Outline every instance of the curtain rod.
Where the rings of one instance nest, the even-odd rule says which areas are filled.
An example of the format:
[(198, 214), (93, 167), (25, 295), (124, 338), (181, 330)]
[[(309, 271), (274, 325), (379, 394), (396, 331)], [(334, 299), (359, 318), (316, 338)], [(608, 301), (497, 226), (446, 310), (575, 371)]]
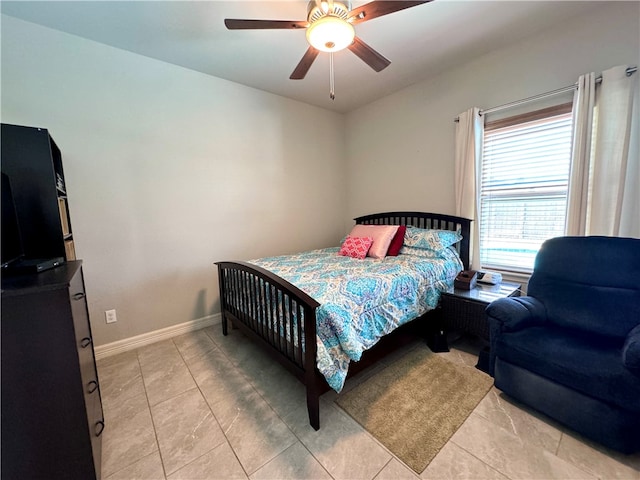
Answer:
[[(534, 101), (550, 97), (571, 91), (578, 87), (577, 81), (575, 84), (557, 89), (552, 91), (540, 94), (530, 97), (505, 104), (498, 106), (478, 111), (480, 115), (488, 114), (505, 109), (510, 108)], [(637, 66), (626, 68), (626, 75), (630, 76), (637, 71)], [(595, 83), (598, 84), (602, 82), (602, 75), (600, 75), (595, 79)], [(453, 122), (458, 122), (460, 118), (456, 117)]]

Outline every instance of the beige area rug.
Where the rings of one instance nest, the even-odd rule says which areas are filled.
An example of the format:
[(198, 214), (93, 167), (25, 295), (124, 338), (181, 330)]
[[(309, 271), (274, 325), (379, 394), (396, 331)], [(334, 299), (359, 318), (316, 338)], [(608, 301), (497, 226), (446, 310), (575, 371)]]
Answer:
[(484, 397), (494, 383), (491, 377), (472, 367), (450, 362), (421, 346), (415, 349), (391, 365), (356, 387), (337, 398), (336, 402), (353, 418), (415, 472), (421, 473)]

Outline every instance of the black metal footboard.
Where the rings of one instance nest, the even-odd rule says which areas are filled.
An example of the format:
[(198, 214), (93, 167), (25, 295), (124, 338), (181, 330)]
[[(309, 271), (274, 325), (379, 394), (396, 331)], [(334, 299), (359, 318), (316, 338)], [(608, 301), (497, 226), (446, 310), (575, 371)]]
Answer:
[(266, 347), (267, 351), (277, 360), (296, 375), (306, 386), (310, 424), (317, 430), (319, 426), (319, 395), (328, 389), (323, 386), (324, 379), (316, 369), (316, 309), (320, 304), (301, 290), (285, 280), (258, 266), (245, 262), (216, 262), (218, 267), (223, 334), (227, 335), (229, 321), (249, 337)]

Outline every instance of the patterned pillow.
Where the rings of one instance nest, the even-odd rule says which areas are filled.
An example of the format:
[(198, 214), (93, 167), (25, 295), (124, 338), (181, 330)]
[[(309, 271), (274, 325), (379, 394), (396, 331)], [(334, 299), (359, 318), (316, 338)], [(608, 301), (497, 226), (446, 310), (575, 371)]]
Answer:
[(343, 256), (348, 256), (353, 258), (364, 259), (373, 243), (373, 237), (354, 237), (350, 236), (347, 236), (338, 253)]
[(390, 244), (398, 230), (399, 226), (375, 225), (355, 225), (352, 229), (349, 235), (353, 237), (370, 237), (373, 239), (373, 243), (367, 255), (374, 258), (383, 259), (386, 255)]
[(462, 239), (462, 237), (458, 232), (447, 230), (433, 230), (422, 229), (414, 227), (407, 227), (404, 239), (404, 245), (410, 247), (429, 249), (437, 251), (444, 249), (456, 243)]

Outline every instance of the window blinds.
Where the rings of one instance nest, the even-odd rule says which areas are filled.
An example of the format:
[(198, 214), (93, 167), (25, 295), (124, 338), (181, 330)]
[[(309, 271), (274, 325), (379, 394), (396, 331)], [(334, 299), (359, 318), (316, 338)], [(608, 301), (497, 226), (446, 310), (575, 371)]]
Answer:
[(482, 267), (527, 272), (532, 270), (536, 253), (544, 240), (564, 234), (568, 182), (571, 151), (572, 121), (571, 112), (542, 119), (485, 131), (480, 184), (480, 254)]

